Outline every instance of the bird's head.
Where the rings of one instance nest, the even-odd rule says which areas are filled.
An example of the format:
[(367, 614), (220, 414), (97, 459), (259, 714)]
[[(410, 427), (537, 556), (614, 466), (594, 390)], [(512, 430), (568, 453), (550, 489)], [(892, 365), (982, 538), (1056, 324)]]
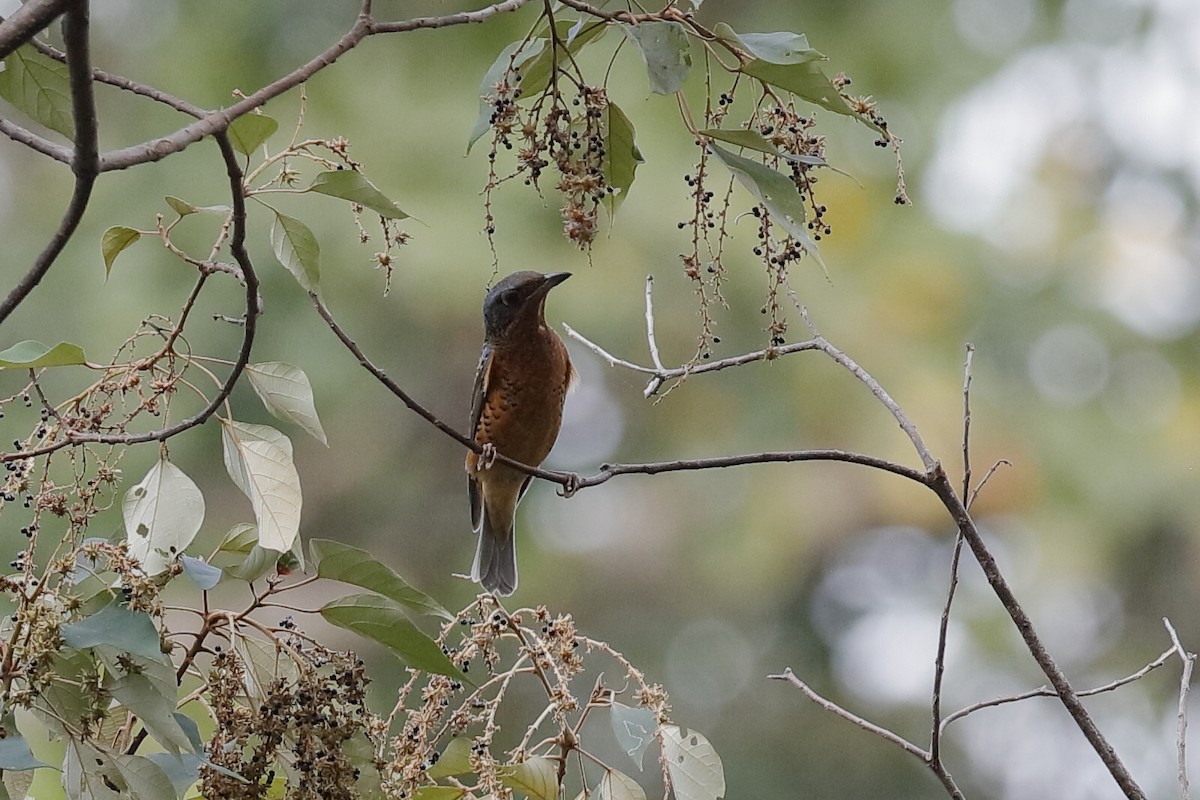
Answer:
[(544, 304), (545, 298), (550, 289), (568, 279), (572, 273), (562, 272), (544, 274), (534, 271), (519, 271), (506, 276), (491, 288), (484, 301), (483, 308), (486, 338), (490, 340), (501, 338), (520, 321), (526, 321), (531, 324), (543, 323)]

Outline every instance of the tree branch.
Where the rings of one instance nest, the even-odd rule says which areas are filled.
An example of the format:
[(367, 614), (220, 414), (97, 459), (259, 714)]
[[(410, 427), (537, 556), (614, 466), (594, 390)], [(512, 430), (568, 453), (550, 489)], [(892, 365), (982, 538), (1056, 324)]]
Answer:
[(25, 275), (0, 303), (0, 325), (17, 308), (44, 277), (74, 233), (86, 209), (98, 172), (98, 142), (96, 110), (92, 88), (89, 46), (89, 14), (86, 0), (71, 0), (66, 15), (63, 31), (67, 52), (75, 135), (72, 165), (75, 181), (71, 199), (55, 233)]
[(17, 8), (10, 16), (0, 22), (0, 59), (4, 58), (47, 26), (56, 18), (65, 12), (74, 0), (29, 0)]

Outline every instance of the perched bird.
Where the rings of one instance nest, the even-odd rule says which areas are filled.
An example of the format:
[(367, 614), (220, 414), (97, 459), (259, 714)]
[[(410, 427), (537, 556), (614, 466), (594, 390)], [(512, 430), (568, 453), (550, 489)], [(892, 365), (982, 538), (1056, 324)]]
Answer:
[(564, 400), (574, 374), (564, 342), (545, 324), (544, 311), (547, 292), (571, 276), (565, 272), (543, 274), (533, 271), (520, 271), (503, 278), (487, 293), (483, 306), (485, 338), (473, 392), (470, 426), (474, 441), (486, 447), (483, 456), (469, 451), (466, 460), (472, 528), (480, 536), (470, 577), (489, 591), (509, 596), (518, 586), (513, 522), (516, 508), (533, 477), (493, 459), (496, 452), (530, 466), (538, 466), (550, 452), (560, 428)]

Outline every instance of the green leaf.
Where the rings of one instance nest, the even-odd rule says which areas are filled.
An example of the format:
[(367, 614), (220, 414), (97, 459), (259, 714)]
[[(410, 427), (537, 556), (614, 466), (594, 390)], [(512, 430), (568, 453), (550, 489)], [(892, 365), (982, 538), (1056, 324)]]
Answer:
[(140, 561), (145, 572), (152, 576), (164, 573), (192, 541), (202, 525), (205, 513), (204, 498), (195, 483), (181, 470), (164, 457), (160, 457), (141, 482), (129, 489), (124, 498), (122, 509), (129, 553)]
[(781, 151), (772, 143), (756, 131), (741, 129), (728, 130), (724, 129), (706, 129), (698, 132), (702, 136), (771, 155), (783, 158), (789, 161), (816, 166), (826, 166), (827, 162), (823, 159), (815, 156), (789, 154)]
[(264, 362), (256, 364), (247, 364), (245, 368), (251, 385), (268, 411), (277, 418), (297, 424), (323, 444), (328, 444), (326, 437), (316, 411), (312, 387), (307, 375), (300, 368), (281, 362)]
[(184, 555), (181, 559), (181, 564), (185, 575), (201, 589), (206, 591), (215, 587), (223, 577), (222, 569), (211, 565), (200, 558)]
[(159, 635), (147, 613), (139, 611), (132, 611), (114, 600), (98, 612), (77, 622), (63, 625), (60, 629), (63, 642), (73, 648), (81, 650), (103, 645), (161, 662), (165, 657), (161, 650)]
[(609, 769), (602, 776), (596, 789), (598, 800), (646, 800), (645, 792), (639, 784), (632, 778), (617, 770)]
[(362, 174), (356, 171), (347, 169), (322, 172), (317, 175), (311, 184), (305, 191), (311, 191), (351, 201), (367, 208), (388, 219), (398, 220), (408, 218), (408, 214), (401, 209)]
[(654, 738), (657, 722), (655, 715), (650, 709), (642, 707), (630, 707), (614, 701), (610, 709), (611, 714), (610, 719), (613, 732), (620, 746), (641, 770), (642, 769), (644, 753)]
[(223, 568), (223, 573), (228, 577), (252, 583), (258, 580), (274, 568), (282, 555), (279, 551), (265, 549), (256, 543), (241, 562)]
[(153, 753), (145, 756), (159, 767), (172, 783), (177, 798), (183, 798), (188, 789), (199, 779), (199, 768), (205, 762), (198, 756), (192, 753), (184, 753), (177, 756), (167, 753)]
[(796, 64), (777, 64), (761, 59), (756, 59), (740, 67), (740, 71), (745, 74), (794, 94), (809, 102), (840, 114), (857, 116), (816, 62), (808, 62)]
[(298, 219), (276, 212), (276, 218), (270, 229), (270, 239), (274, 253), (279, 261), (296, 279), (307, 292), (319, 294), (320, 262), (320, 246), (312, 231)]
[(164, 198), (166, 203), (181, 217), (196, 213), (212, 213), (227, 214), (231, 211), (230, 207), (225, 205), (203, 206), (197, 206), (175, 196), (168, 195)]
[(544, 43), (537, 56), (523, 68), (520, 86), (522, 100), (531, 100), (542, 94), (551, 83), (553, 71), (559, 69), (563, 63), (568, 62), (590, 43), (596, 41), (606, 33), (608, 25), (599, 23), (593, 24), (572, 34), (573, 23), (568, 20), (556, 20), (555, 25), (559, 45), (553, 46), (549, 25), (542, 29), (538, 34), (538, 39)]
[(41, 54), (30, 45), (23, 45), (7, 56), (0, 71), (0, 96), (40, 124), (73, 140), (74, 132), (69, 77), (66, 65)]
[(680, 23), (655, 21), (622, 26), (626, 34), (638, 44), (646, 63), (651, 90), (659, 94), (672, 94), (680, 89), (685, 80), (691, 65), (688, 36)]
[(165, 694), (145, 675), (131, 672), (114, 679), (107, 688), (115, 700), (137, 715), (150, 734), (163, 748), (176, 755), (191, 749), (192, 745), (187, 735), (176, 718), (176, 694), (172, 686), (170, 692)]
[(467, 153), (484, 133), (490, 128), (490, 120), (493, 110), (493, 103), (497, 87), (505, 78), (506, 74), (510, 69), (519, 70), (522, 65), (539, 54), (545, 45), (545, 39), (533, 39), (527, 42), (523, 41), (514, 42), (505, 47), (482, 78), (479, 90), (479, 110), (476, 121), (468, 140)]
[(224, 459), (227, 471), (233, 481), (251, 501), (257, 525), (259, 543), (263, 548), (283, 553), (291, 549), (299, 534), (302, 497), (299, 475), (294, 465), (290, 440), (276, 429), (267, 426), (222, 420), (222, 436)]
[(227, 130), (232, 146), (240, 153), (249, 156), (271, 136), (278, 129), (278, 122), (270, 116), (264, 114), (250, 113), (238, 118), (231, 123)]
[(614, 215), (617, 209), (624, 200), (634, 180), (637, 167), (645, 161), (636, 144), (634, 128), (630, 120), (616, 104), (610, 102), (607, 108), (607, 116), (605, 130), (605, 153), (602, 167), (606, 182), (614, 191), (605, 195), (605, 203), (610, 215)]
[(763, 204), (775, 223), (784, 227), (792, 237), (825, 269), (817, 247), (805, 228), (806, 210), (803, 199), (791, 179), (760, 163), (725, 150), (714, 144), (711, 149), (717, 157), (735, 176), (743, 186)]
[(809, 47), (806, 35), (786, 32), (737, 34), (728, 24), (722, 22), (715, 25), (713, 30), (718, 37), (744, 49), (759, 59), (777, 64), (795, 64), (827, 59), (824, 54)]
[(11, 368), (29, 369), (60, 366), (83, 365), (87, 363), (83, 350), (77, 345), (63, 341), (52, 347), (33, 340), (24, 340), (0, 352), (0, 369)]
[(239, 523), (232, 527), (220, 545), (219, 550), (223, 552), (244, 553), (249, 553), (257, 543), (258, 537), (256, 526), (249, 523)]
[(9, 771), (19, 771), (30, 770), (50, 766), (34, 756), (28, 742), (16, 727), (14, 717), (10, 713), (5, 716), (3, 724), (6, 732), (5, 738), (0, 739), (0, 770)]
[(449, 676), (457, 680), (473, 684), (450, 660), (435, 641), (417, 628), (405, 615), (400, 605), (385, 597), (374, 594), (359, 594), (336, 599), (324, 605), (320, 610), (321, 615), (330, 623), (353, 631), (383, 644), (410, 666), (423, 671)]
[(705, 737), (698, 733), (672, 725), (661, 728), (661, 744), (675, 796), (679, 800), (716, 800), (724, 796), (726, 788), (722, 764), (718, 755)]
[(501, 782), (505, 787), (523, 792), (532, 800), (558, 800), (558, 785), (557, 781), (558, 761), (545, 757), (534, 757), (516, 765), (500, 768)]
[(416, 789), (412, 796), (412, 800), (458, 800), (466, 796), (468, 790), (450, 786), (421, 786)]
[(105, 264), (106, 278), (111, 272), (112, 266), (118, 254), (139, 240), (141, 235), (137, 230), (124, 226), (114, 226), (107, 229), (102, 235), (102, 253)]
[(454, 616), (426, 594), (412, 587), (393, 570), (365, 550), (333, 540), (315, 539), (310, 542), (310, 550), (319, 577), (349, 583), (378, 593), (413, 611), (441, 617), (448, 620)]
[(451, 740), (441, 754), (437, 762), (425, 772), (429, 778), (436, 778), (452, 776), (473, 772), (469, 757), (471, 745), (469, 738), (458, 737)]

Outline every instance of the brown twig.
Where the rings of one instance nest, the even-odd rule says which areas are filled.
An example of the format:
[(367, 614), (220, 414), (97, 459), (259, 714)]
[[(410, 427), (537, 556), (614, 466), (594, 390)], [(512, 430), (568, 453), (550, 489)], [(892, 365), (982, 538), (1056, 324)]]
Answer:
[(29, 0), (16, 8), (10, 16), (0, 22), (0, 59), (4, 58), (17, 48), (29, 40), (67, 10), (74, 0)]
[(1187, 709), (1192, 674), (1197, 656), (1185, 650), (1174, 628), (1165, 616), (1163, 622), (1173, 643), (1172, 652), (1178, 654), (1183, 663), (1181, 675), (1177, 717), (1177, 735), (1176, 740), (1177, 762), (1177, 777), (1180, 788), (1180, 796), (1182, 800), (1190, 800), (1186, 755)]

